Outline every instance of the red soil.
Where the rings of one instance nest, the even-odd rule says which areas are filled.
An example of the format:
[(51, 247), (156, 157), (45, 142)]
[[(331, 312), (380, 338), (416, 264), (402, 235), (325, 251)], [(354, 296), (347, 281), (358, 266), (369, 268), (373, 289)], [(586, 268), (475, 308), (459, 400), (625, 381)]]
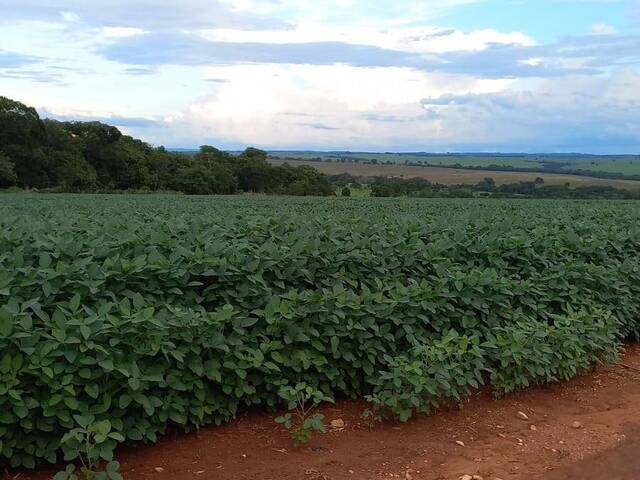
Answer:
[[(640, 480), (640, 347), (630, 347), (621, 365), (600, 368), (591, 374), (579, 377), (570, 382), (532, 389), (495, 401), (488, 392), (477, 392), (460, 408), (446, 408), (432, 415), (421, 415), (405, 424), (387, 422), (368, 428), (359, 416), (366, 405), (362, 402), (343, 402), (321, 408), (327, 420), (342, 419), (346, 428), (330, 430), (325, 434), (317, 434), (306, 447), (294, 448), (285, 430), (273, 422), (274, 414), (248, 414), (225, 426), (205, 428), (196, 434), (164, 437), (158, 444), (119, 451), (117, 455), (125, 480), (197, 479), (272, 480), (400, 479), (457, 480), (464, 475), (479, 475), (485, 480), (536, 479), (565, 480)], [(19, 473), (19, 480), (45, 480), (54, 470), (49, 469), (34, 473)], [(522, 419), (518, 412), (523, 412), (529, 419)]]

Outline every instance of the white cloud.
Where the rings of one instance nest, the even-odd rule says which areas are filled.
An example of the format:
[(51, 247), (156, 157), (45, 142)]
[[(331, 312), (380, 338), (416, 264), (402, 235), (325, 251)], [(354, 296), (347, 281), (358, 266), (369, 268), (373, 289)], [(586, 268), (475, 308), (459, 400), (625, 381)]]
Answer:
[(403, 27), (383, 28), (367, 26), (356, 26), (344, 27), (313, 24), (301, 24), (292, 29), (284, 30), (254, 30), (214, 29), (203, 31), (202, 36), (209, 40), (223, 42), (246, 42), (288, 44), (315, 42), (341, 42), (360, 45), (372, 45), (387, 49), (419, 53), (441, 53), (465, 50), (470, 51), (480, 51), (492, 44), (531, 46), (535, 44), (532, 38), (520, 32), (503, 33), (492, 29), (486, 29), (464, 32), (460, 30), (437, 27)]
[(125, 38), (130, 37), (137, 36), (150, 33), (148, 30), (144, 30), (139, 28), (127, 27), (103, 27), (100, 31), (103, 37), (110, 38)]
[(171, 117), (164, 141), (174, 145), (194, 145), (204, 143), (218, 143), (241, 146), (256, 145), (268, 148), (451, 150), (489, 150), (574, 151), (584, 145), (599, 151), (622, 151), (640, 147), (640, 104), (636, 93), (640, 87), (640, 74), (630, 69), (617, 70), (609, 77), (576, 76), (530, 81), (525, 85), (504, 80), (484, 80), (443, 74), (433, 75), (401, 68), (363, 69), (352, 67), (255, 65), (238, 67), (215, 67), (208, 74), (227, 81), (217, 86), (215, 93), (196, 102), (182, 114)]
[[(486, 29), (467, 31), (436, 26), (438, 17), (474, 0), (325, 0), (186, 0), (170, 3), (163, 0), (0, 0), (2, 37), (0, 43), (1, 53), (0, 91), (64, 117), (119, 118), (131, 132), (157, 144), (180, 145), (217, 144), (222, 146), (255, 144), (263, 147), (421, 149), (448, 147), (452, 150), (475, 146), (498, 149), (511, 145), (588, 145), (600, 138), (613, 144), (640, 137), (639, 75), (637, 71), (640, 36), (617, 34), (611, 25), (594, 24), (592, 35), (569, 38), (542, 46), (523, 33)], [(167, 125), (155, 127), (155, 120), (164, 118)], [(635, 67), (616, 71), (620, 65)]]
[(62, 20), (72, 22), (82, 22), (93, 27), (120, 26), (149, 29), (166, 29), (177, 30), (187, 28), (209, 28), (219, 26), (238, 28), (256, 28), (276, 25), (280, 27), (284, 26), (283, 22), (257, 15), (252, 12), (235, 13), (226, 5), (217, 0), (92, 0), (0, 0), (0, 24), (6, 23), (10, 24), (17, 21), (45, 21), (53, 23)]
[(226, 80), (217, 86), (214, 94), (195, 103), (182, 114), (170, 118), (171, 127), (167, 133), (173, 137), (169, 143), (182, 144), (190, 134), (202, 142), (215, 138), (223, 138), (226, 142), (272, 146), (311, 145), (317, 147), (364, 146), (372, 143), (390, 145), (399, 139), (412, 138), (413, 142), (431, 127), (420, 102), (425, 96), (437, 96), (452, 93), (479, 94), (503, 91), (511, 82), (507, 80), (486, 80), (443, 74), (428, 74), (407, 68), (357, 68), (344, 65), (330, 66), (244, 65), (246, 66), (207, 68), (209, 77)]
[(61, 19), (65, 22), (74, 23), (76, 23), (80, 21), (80, 17), (77, 13), (70, 11), (64, 11), (60, 13), (60, 15)]
[(592, 27), (592, 33), (598, 35), (613, 35), (617, 34), (617, 32), (616, 28), (610, 25), (602, 23), (597, 23), (599, 24), (594, 24)]
[(433, 20), (457, 7), (474, 3), (481, 0), (396, 0), (392, 2), (388, 0), (319, 0), (311, 1), (289, 0), (221, 0), (237, 12), (249, 12), (284, 17), (293, 23), (307, 22), (323, 24), (329, 23), (339, 25), (382, 25), (387, 26), (411, 24)]

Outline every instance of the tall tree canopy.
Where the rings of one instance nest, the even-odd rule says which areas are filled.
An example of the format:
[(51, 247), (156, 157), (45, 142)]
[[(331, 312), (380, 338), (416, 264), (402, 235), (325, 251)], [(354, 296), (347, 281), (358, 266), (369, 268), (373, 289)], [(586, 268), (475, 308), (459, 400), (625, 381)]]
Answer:
[(116, 127), (97, 122), (63, 122), (40, 118), (36, 110), (21, 103), (4, 97), (0, 97), (0, 187), (17, 186), (24, 188), (49, 188), (61, 191), (93, 191), (139, 189), (179, 191), (190, 194), (228, 194), (247, 192), (301, 195), (332, 195), (334, 190), (325, 175), (307, 167), (273, 166), (267, 162), (267, 152), (254, 148), (248, 148), (237, 156), (205, 144), (195, 156), (169, 152), (162, 147), (155, 148), (146, 143), (123, 134)]

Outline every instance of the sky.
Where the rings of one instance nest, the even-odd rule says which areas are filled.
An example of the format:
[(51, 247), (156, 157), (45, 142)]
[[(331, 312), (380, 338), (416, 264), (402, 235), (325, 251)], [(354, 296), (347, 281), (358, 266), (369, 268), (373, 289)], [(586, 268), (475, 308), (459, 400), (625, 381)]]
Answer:
[(122, 131), (156, 145), (187, 148), (208, 144), (229, 150), (253, 146), (269, 149), (380, 151), (640, 153), (640, 0), (95, 0), (0, 0), (0, 94), (36, 107), (42, 117), (64, 120), (97, 120), (118, 126)]

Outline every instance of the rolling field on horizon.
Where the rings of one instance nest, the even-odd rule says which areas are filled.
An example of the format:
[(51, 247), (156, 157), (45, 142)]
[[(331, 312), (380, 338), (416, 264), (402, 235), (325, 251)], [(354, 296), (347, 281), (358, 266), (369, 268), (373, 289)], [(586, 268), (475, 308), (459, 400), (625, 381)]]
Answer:
[(417, 164), (435, 166), (454, 166), (486, 168), (491, 166), (510, 167), (517, 169), (540, 169), (543, 174), (545, 166), (570, 171), (582, 170), (598, 173), (615, 173), (625, 175), (640, 175), (640, 156), (628, 155), (604, 155), (600, 156), (547, 154), (534, 155), (502, 154), (436, 154), (391, 152), (385, 153), (351, 152), (318, 152), (296, 151), (271, 151), (271, 155), (282, 159), (287, 158), (294, 158), (302, 160), (309, 160), (321, 158), (325, 162), (330, 161), (342, 163), (340, 159), (349, 159), (369, 162), (373, 160), (379, 163), (408, 164)]
[(388, 177), (423, 178), (435, 183), (439, 183), (447, 185), (462, 184), (475, 184), (487, 177), (493, 178), (498, 185), (523, 181), (532, 181), (538, 177), (544, 178), (545, 184), (556, 185), (561, 185), (568, 182), (572, 187), (583, 186), (612, 186), (616, 188), (632, 190), (640, 189), (640, 181), (620, 179), (605, 179), (578, 175), (530, 172), (459, 169), (447, 167), (429, 167), (402, 165), (389, 165), (340, 162), (320, 162), (300, 160), (288, 160), (270, 158), (269, 160), (272, 164), (277, 165), (288, 163), (293, 166), (310, 166), (327, 175), (333, 175), (348, 173), (355, 176), (372, 177), (379, 176)]

